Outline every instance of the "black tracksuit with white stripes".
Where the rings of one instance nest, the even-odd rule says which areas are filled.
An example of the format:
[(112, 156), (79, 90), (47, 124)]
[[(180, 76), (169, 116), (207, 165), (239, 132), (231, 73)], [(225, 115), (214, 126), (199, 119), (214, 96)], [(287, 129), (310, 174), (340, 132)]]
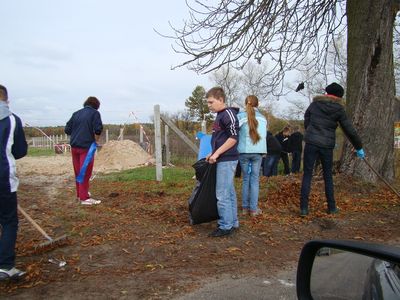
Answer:
[[(232, 138), (238, 140), (239, 127), (239, 123), (237, 118), (238, 108), (230, 107), (218, 112), (215, 120), (213, 125), (212, 134), (212, 138), (211, 142), (212, 146), (212, 151), (213, 153), (221, 146), (225, 143), (228, 138)], [(238, 160), (239, 156), (239, 152), (237, 150), (237, 143), (235, 146), (229, 149), (225, 152), (221, 154), (217, 160), (217, 162)]]

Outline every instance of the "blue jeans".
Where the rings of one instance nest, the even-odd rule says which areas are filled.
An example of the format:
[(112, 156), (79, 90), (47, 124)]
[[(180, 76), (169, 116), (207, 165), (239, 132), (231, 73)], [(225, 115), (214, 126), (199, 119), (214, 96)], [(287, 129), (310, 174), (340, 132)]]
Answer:
[(237, 228), (239, 227), (239, 223), (237, 215), (237, 200), (236, 193), (234, 185), (234, 177), (238, 161), (236, 160), (234, 161), (228, 161), (218, 162), (216, 168), (216, 189), (217, 207), (219, 216), (218, 225), (220, 229), (227, 230), (232, 229), (232, 227)]
[(301, 160), (301, 151), (293, 151), (292, 154), (292, 160), (291, 171), (292, 173), (296, 173), (300, 172)]
[(320, 147), (310, 144), (306, 143), (304, 151), (303, 166), (304, 171), (301, 189), (301, 194), (300, 209), (307, 210), (313, 172), (314, 164), (318, 155), (322, 164), (324, 183), (325, 181), (325, 193), (327, 200), (329, 210), (335, 210), (336, 206), (334, 196), (334, 192), (332, 172), (333, 158), (333, 149)]
[(258, 207), (259, 185), (259, 178), (260, 170), (262, 159), (262, 155), (255, 153), (243, 153), (245, 154), (240, 154), (239, 159), (242, 170), (243, 177), (242, 184), (242, 209), (249, 209), (252, 211), (257, 211)]
[(18, 224), (17, 202), (17, 198), (16, 191), (12, 193), (8, 193), (0, 194), (0, 223), (2, 227), (2, 231), (0, 239), (0, 268), (9, 269), (15, 266), (15, 245), (17, 236)]
[(264, 161), (263, 168), (263, 175), (268, 177), (273, 176), (277, 176), (278, 171), (278, 165), (280, 157), (280, 155), (278, 154), (267, 154), (267, 155)]

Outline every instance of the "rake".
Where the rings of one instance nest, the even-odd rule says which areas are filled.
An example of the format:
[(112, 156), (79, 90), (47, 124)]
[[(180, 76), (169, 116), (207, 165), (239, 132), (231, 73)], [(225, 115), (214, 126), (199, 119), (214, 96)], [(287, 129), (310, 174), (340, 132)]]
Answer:
[(396, 190), (394, 188), (386, 179), (382, 177), (368, 161), (364, 157), (363, 160), (368, 166), (375, 174), (378, 178), (382, 180), (387, 186), (388, 187), (400, 198), (400, 193)]
[(53, 239), (26, 213), (24, 209), (18, 205), (18, 209), (21, 213), (47, 240), (47, 241), (42, 243), (35, 247), (35, 249), (42, 248), (50, 246), (57, 244), (59, 244), (67, 239), (67, 235), (65, 234), (59, 237)]

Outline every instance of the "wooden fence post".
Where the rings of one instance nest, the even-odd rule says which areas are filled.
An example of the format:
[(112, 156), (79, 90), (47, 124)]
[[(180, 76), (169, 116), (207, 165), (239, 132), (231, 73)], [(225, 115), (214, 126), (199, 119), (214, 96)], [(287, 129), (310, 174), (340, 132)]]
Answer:
[(186, 136), (168, 117), (164, 116), (160, 116), (160, 117), (164, 123), (166, 123), (169, 127), (171, 129), (191, 148), (193, 152), (197, 154), (199, 150), (199, 148), (188, 138)]

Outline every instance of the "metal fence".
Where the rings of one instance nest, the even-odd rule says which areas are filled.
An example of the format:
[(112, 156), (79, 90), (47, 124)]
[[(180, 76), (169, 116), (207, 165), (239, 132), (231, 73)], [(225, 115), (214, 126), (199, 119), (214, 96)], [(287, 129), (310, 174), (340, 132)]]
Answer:
[[(99, 144), (102, 145), (111, 140), (131, 140), (139, 144), (146, 151), (153, 156), (154, 148), (154, 128), (149, 126), (142, 128), (131, 127), (124, 130), (121, 128), (117, 128), (105, 129), (100, 138)], [(55, 153), (63, 153), (71, 151), (69, 146), (70, 138), (67, 134), (63, 134), (61, 135), (55, 135), (27, 137), (28, 143), (30, 148), (54, 149)], [(170, 132), (169, 137), (169, 147), (171, 159), (173, 164), (179, 163), (190, 164), (195, 162), (196, 156), (193, 152), (174, 132)], [(194, 136), (195, 132), (194, 131), (187, 137), (197, 144)], [(162, 144), (165, 145), (165, 136), (162, 134)], [(167, 153), (163, 153), (163, 159), (165, 154)]]
[(66, 134), (64, 135), (59, 135), (43, 136), (45, 135), (38, 137), (31, 137), (28, 141), (29, 146), (35, 148), (41, 148), (50, 149), (55, 147), (55, 145), (62, 144), (68, 144), (69, 142), (69, 138)]

